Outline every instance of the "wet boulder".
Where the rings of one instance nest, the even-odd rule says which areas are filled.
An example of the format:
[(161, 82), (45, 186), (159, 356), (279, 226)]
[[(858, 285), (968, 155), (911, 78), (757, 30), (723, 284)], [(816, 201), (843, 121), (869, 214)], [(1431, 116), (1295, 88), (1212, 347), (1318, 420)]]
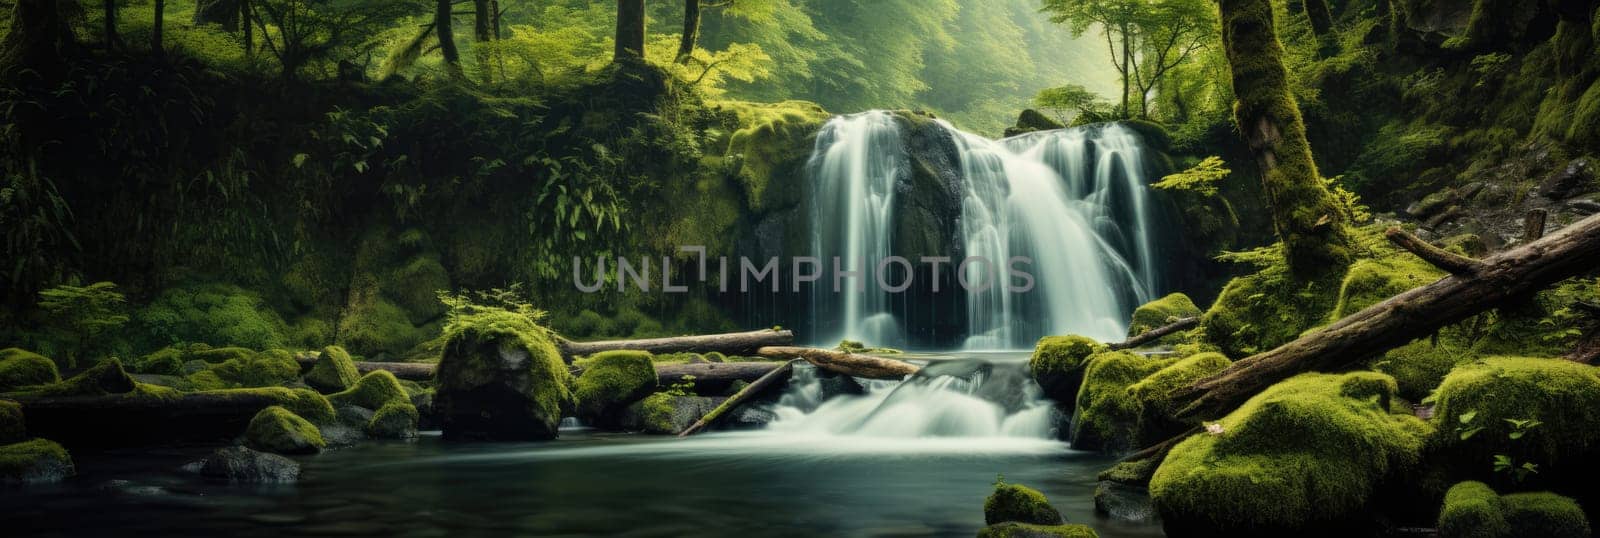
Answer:
[(1578, 194), (1594, 190), (1595, 186), (1594, 167), (1590, 160), (1580, 158), (1572, 161), (1565, 167), (1555, 171), (1545, 178), (1539, 185), (1539, 194), (1552, 200), (1562, 200)]
[(658, 382), (650, 352), (619, 350), (598, 353), (583, 362), (584, 370), (576, 380), (574, 394), (577, 400), (577, 416), (588, 424), (603, 428), (614, 428), (619, 425), (621, 413), (631, 404), (644, 398), (656, 390)]
[(557, 437), (560, 420), (575, 404), (570, 387), (571, 376), (548, 330), (537, 325), (526, 316), (512, 312), (490, 312), (458, 320), (446, 333), (446, 343), (437, 371), (437, 386), (434, 403), (446, 439), (517, 440), (547, 440)]
[(341, 346), (329, 346), (324, 348), (305, 376), (306, 384), (325, 394), (343, 391), (349, 388), (358, 380), (359, 376), (357, 369), (350, 355)]
[(301, 473), (299, 464), (283, 456), (262, 452), (239, 446), (232, 446), (218, 449), (203, 459), (186, 467), (209, 479), (234, 483), (295, 483)]
[(391, 403), (382, 407), (375, 413), (366, 425), (365, 432), (370, 436), (377, 439), (412, 439), (417, 436), (418, 424), (418, 410), (409, 403)]
[(1014, 522), (1044, 525), (1058, 525), (1065, 522), (1059, 512), (1050, 505), (1047, 498), (1037, 490), (1017, 484), (1002, 483), (997, 484), (993, 492), (986, 500), (984, 505), (985, 521), (989, 525), (1005, 522)]
[(624, 429), (646, 433), (666, 435), (675, 434), (682, 431), (716, 408), (725, 398), (698, 396), (680, 395), (668, 393), (656, 393), (630, 405), (622, 414), (619, 425)]
[(1088, 358), (1106, 347), (1091, 338), (1074, 335), (1061, 336), (1048, 336), (1040, 339), (1029, 361), (1029, 371), (1046, 396), (1064, 405), (1070, 411), (1079, 390)]
[(0, 446), (0, 485), (20, 485), (58, 482), (75, 474), (75, 468), (69, 454), (60, 444), (44, 439), (32, 440)]
[(327, 445), (319, 429), (307, 420), (280, 406), (271, 406), (262, 410), (250, 421), (245, 434), (245, 445), (253, 449), (282, 454), (308, 454), (318, 452)]
[[(1154, 329), (1162, 327), (1183, 318), (1198, 317), (1202, 311), (1183, 293), (1174, 293), (1149, 302), (1137, 308), (1133, 313), (1128, 331), (1129, 338)], [(1153, 342), (1169, 344), (1181, 342), (1183, 338), (1181, 334), (1172, 334)]]

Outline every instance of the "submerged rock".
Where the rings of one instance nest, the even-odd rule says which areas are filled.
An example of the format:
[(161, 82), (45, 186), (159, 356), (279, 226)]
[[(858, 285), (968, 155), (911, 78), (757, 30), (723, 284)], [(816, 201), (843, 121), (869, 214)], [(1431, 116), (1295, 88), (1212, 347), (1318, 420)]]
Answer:
[(316, 453), (326, 446), (326, 442), (317, 427), (305, 419), (280, 406), (272, 406), (262, 410), (250, 422), (246, 430), (245, 439), (246, 445), (254, 449), (283, 454), (301, 454)]
[(301, 473), (299, 464), (283, 456), (261, 452), (244, 447), (233, 446), (218, 449), (203, 459), (189, 466), (206, 478), (221, 480), (233, 483), (295, 483)]
[(1128, 485), (1112, 481), (1100, 481), (1094, 493), (1094, 503), (1096, 512), (1114, 520), (1130, 522), (1148, 522), (1155, 520), (1155, 512), (1146, 488)]
[(49, 483), (57, 482), (75, 474), (75, 468), (69, 454), (60, 444), (44, 439), (34, 439), (29, 441), (0, 446), (0, 485), (15, 485)]
[(456, 327), (446, 334), (447, 341), (437, 372), (438, 386), (434, 401), (446, 439), (525, 440), (543, 440), (556, 438), (561, 418), (573, 408), (574, 398), (569, 387), (571, 376), (547, 330), (538, 326), (525, 316), (510, 312), (493, 312), (458, 321)]

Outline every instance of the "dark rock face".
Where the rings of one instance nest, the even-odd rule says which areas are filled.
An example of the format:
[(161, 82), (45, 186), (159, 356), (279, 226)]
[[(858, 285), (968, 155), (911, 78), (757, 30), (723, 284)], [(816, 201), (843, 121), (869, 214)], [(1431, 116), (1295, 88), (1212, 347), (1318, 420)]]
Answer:
[(1154, 521), (1155, 513), (1147, 489), (1110, 481), (1101, 481), (1095, 490), (1094, 499), (1096, 512), (1119, 521), (1138, 522)]
[(1024, 109), (1019, 115), (1015, 126), (1006, 128), (1002, 136), (1010, 137), (1035, 131), (1060, 129), (1066, 126), (1034, 109)]
[(420, 430), (435, 430), (439, 429), (439, 422), (435, 414), (434, 397), (434, 393), (430, 391), (419, 393), (411, 396), (410, 399), (413, 406), (417, 409), (419, 416), (417, 427)]
[(1575, 194), (1592, 191), (1594, 187), (1594, 175), (1593, 166), (1589, 160), (1580, 158), (1572, 161), (1565, 167), (1556, 171), (1544, 179), (1539, 186), (1539, 194), (1553, 200), (1562, 200), (1570, 197)]
[(445, 439), (499, 440), (547, 440), (556, 438), (563, 411), (572, 408), (572, 397), (567, 385), (566, 370), (554, 345), (532, 335), (521, 335), (502, 332), (477, 332), (470, 329), (447, 344), (438, 368), (438, 386), (434, 402)]
[(294, 461), (282, 456), (257, 451), (244, 447), (234, 446), (219, 449), (195, 464), (191, 464), (203, 477), (235, 483), (295, 483), (300, 473), (300, 466)]

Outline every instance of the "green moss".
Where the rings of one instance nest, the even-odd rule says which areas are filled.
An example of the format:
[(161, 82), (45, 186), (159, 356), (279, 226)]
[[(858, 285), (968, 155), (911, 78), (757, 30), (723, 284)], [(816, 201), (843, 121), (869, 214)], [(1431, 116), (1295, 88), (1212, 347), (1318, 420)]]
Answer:
[(984, 502), (985, 523), (991, 525), (1004, 522), (1014, 522), (1045, 525), (1061, 525), (1064, 521), (1059, 512), (1050, 505), (1047, 498), (1037, 490), (1020, 485), (1001, 483), (997, 484), (993, 493)]
[(1213, 529), (1217, 534), (1268, 535), (1325, 527), (1332, 528), (1359, 518), (1381, 482), (1393, 474), (1417, 464), (1429, 427), (1411, 415), (1390, 412), (1396, 383), (1387, 376), (1367, 371), (1342, 375), (1302, 374), (1268, 388), (1216, 423), (1222, 432), (1196, 434), (1174, 446), (1151, 479), (1150, 491), (1155, 507), (1168, 525)]
[(1073, 447), (1080, 450), (1116, 452), (1134, 448), (1140, 443), (1142, 403), (1130, 393), (1129, 388), (1151, 374), (1175, 363), (1176, 359), (1155, 359), (1124, 351), (1106, 351), (1089, 356), (1082, 384), (1077, 395), (1070, 439)]
[(183, 365), (187, 360), (185, 351), (177, 346), (168, 346), (139, 358), (129, 361), (128, 368), (132, 371), (143, 374), (164, 375), (183, 375)]
[[(1558, 359), (1516, 358), (1494, 357), (1456, 368), (1445, 378), (1436, 391), (1434, 420), (1439, 429), (1433, 437), (1433, 444), (1441, 449), (1445, 456), (1473, 475), (1488, 476), (1496, 455), (1511, 455), (1515, 461), (1536, 463), (1540, 470), (1535, 479), (1561, 480), (1566, 475), (1592, 468), (1592, 460), (1600, 445), (1600, 368)], [(1544, 423), (1517, 439), (1509, 439), (1514, 427), (1507, 420), (1535, 419)], [(1463, 440), (1458, 429), (1482, 426), (1481, 431)]]
[(392, 403), (402, 403), (409, 404), (409, 397), (392, 373), (384, 370), (375, 370), (361, 377), (355, 384), (345, 391), (328, 395), (330, 402), (336, 405), (351, 405), (376, 410)]
[(1029, 362), (1029, 369), (1034, 379), (1042, 388), (1046, 396), (1065, 404), (1073, 405), (1083, 378), (1083, 371), (1090, 356), (1105, 349), (1104, 345), (1090, 338), (1076, 335), (1043, 337), (1039, 340)]
[(1365, 259), (1355, 262), (1350, 268), (1340, 285), (1338, 299), (1329, 319), (1334, 320), (1340, 319), (1406, 291), (1436, 281), (1446, 274), (1411, 254), (1396, 254), (1378, 259)]
[(1440, 538), (1510, 538), (1528, 536), (1556, 538), (1585, 538), (1590, 536), (1590, 528), (1582, 508), (1572, 499), (1548, 492), (1519, 493), (1501, 496), (1487, 485), (1480, 482), (1468, 481), (1454, 485), (1446, 494), (1437, 523)]
[(0, 392), (5, 392), (28, 386), (54, 383), (61, 380), (55, 362), (38, 354), (17, 348), (0, 349)]
[(1098, 534), (1090, 527), (1083, 525), (1070, 524), (1056, 525), (1041, 525), (1011, 522), (1006, 522), (987, 526), (979, 530), (977, 538), (1098, 538)]
[(305, 382), (310, 386), (323, 393), (331, 393), (345, 390), (351, 387), (359, 379), (359, 373), (349, 354), (342, 346), (326, 346), (321, 352), (311, 368), (305, 375)]
[[(1129, 337), (1164, 326), (1182, 318), (1199, 316), (1201, 312), (1188, 296), (1181, 293), (1173, 293), (1140, 306), (1134, 311), (1128, 331)], [(1182, 335), (1174, 334), (1162, 338), (1155, 343), (1177, 343), (1183, 339)]]
[(1139, 460), (1119, 462), (1111, 467), (1097, 475), (1097, 480), (1115, 482), (1122, 484), (1141, 487), (1147, 487), (1150, 479), (1161, 460), (1157, 458), (1144, 458)]
[(374, 438), (389, 439), (402, 439), (415, 437), (419, 418), (418, 409), (409, 403), (390, 402), (377, 410), (369, 421), (365, 428), (366, 433)]
[(251, 448), (262, 451), (283, 454), (302, 454), (318, 452), (326, 443), (317, 427), (305, 419), (280, 406), (271, 406), (257, 413), (248, 424), (245, 434), (245, 444)]
[(615, 424), (619, 413), (629, 405), (655, 391), (657, 387), (657, 377), (649, 352), (621, 350), (602, 352), (589, 358), (581, 375), (576, 379), (575, 390), (578, 417), (597, 425)]
[(1427, 340), (1419, 340), (1391, 350), (1368, 364), (1372, 369), (1391, 375), (1396, 379), (1401, 397), (1414, 402), (1420, 402), (1429, 396), (1451, 370), (1458, 365), (1470, 362), (1478, 356), (1470, 350), (1461, 348), (1453, 342), (1442, 340), (1437, 344)]
[(645, 433), (668, 435), (678, 433), (676, 424), (674, 420), (675, 408), (672, 400), (678, 396), (666, 393), (654, 393), (634, 404), (635, 412), (638, 416), (641, 423), (641, 430)]
[(1439, 516), (1437, 526), (1441, 538), (1497, 538), (1509, 535), (1510, 528), (1504, 516), (1500, 496), (1488, 486), (1480, 482), (1469, 481), (1460, 483), (1450, 488), (1445, 496), (1444, 503)]
[(1511, 529), (1507, 537), (1534, 536), (1550, 538), (1586, 538), (1591, 536), (1591, 528), (1582, 508), (1572, 499), (1548, 492), (1512, 493), (1501, 497), (1505, 512), (1505, 518)]
[(1149, 375), (1128, 387), (1128, 393), (1139, 402), (1145, 422), (1141, 429), (1150, 429), (1156, 425), (1150, 422), (1163, 424), (1169, 422), (1176, 411), (1170, 399), (1170, 394), (1179, 388), (1219, 372), (1228, 367), (1233, 362), (1220, 353), (1208, 352), (1193, 355), (1179, 360)]
[(232, 357), (189, 375), (187, 379), (196, 390), (211, 390), (276, 386), (291, 382), (299, 376), (300, 366), (288, 352), (281, 350), (258, 352), (236, 348), (224, 348), (219, 350), (212, 350), (196, 355), (209, 357), (200, 360), (209, 360), (224, 356)]
[(0, 400), (0, 445), (18, 442), (27, 437), (24, 417), (20, 404), (7, 400)]
[(726, 101), (717, 104), (721, 110), (731, 114), (737, 127), (729, 138), (725, 155), (739, 158), (737, 176), (744, 192), (747, 208), (758, 214), (771, 210), (794, 206), (800, 202), (799, 168), (809, 156), (813, 145), (810, 141), (830, 115), (816, 104), (802, 101), (790, 101), (768, 104), (733, 101)]
[[(508, 434), (501, 429), (515, 423), (519, 429), (529, 420), (542, 423), (542, 430), (528, 434), (534, 438), (554, 437), (559, 421), (575, 404), (572, 389), (572, 377), (554, 341), (555, 335), (537, 323), (532, 316), (516, 312), (497, 310), (457, 317), (445, 330), (447, 342), (437, 375), (436, 406), (444, 422), (446, 436), (452, 435), (452, 422), (461, 423), (469, 436)], [(500, 390), (490, 386), (499, 379), (517, 384), (517, 400), (503, 402), (506, 406), (515, 405), (517, 409), (501, 408), (514, 416), (483, 416), (489, 410), (478, 407), (484, 402), (473, 399), (472, 394)], [(507, 372), (499, 355), (510, 346), (517, 347), (529, 357), (517, 372)], [(467, 399), (457, 403), (457, 395), (469, 395)]]
[(44, 439), (33, 440), (0, 446), (0, 484), (22, 484), (52, 481), (75, 473), (74, 466), (69, 454), (60, 444)]
[(1306, 279), (1295, 278), (1284, 261), (1280, 249), (1270, 248), (1250, 253), (1258, 259), (1248, 260), (1262, 264), (1257, 273), (1236, 278), (1227, 283), (1212, 306), (1203, 314), (1200, 321), (1206, 337), (1229, 356), (1242, 357), (1265, 351), (1292, 340), (1308, 329), (1323, 323), (1328, 313), (1335, 306), (1340, 282), (1337, 275)]
[(257, 293), (228, 284), (200, 284), (169, 288), (144, 308), (135, 313), (135, 325), (152, 345), (148, 349), (181, 342), (200, 342), (215, 346), (230, 345), (254, 349), (281, 348), (286, 342), (286, 327), (282, 320)]

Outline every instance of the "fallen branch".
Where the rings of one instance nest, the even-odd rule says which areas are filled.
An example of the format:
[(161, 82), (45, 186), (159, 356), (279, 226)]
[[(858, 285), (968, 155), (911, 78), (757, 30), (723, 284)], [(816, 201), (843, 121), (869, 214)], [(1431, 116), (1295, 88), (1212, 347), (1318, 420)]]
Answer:
[(1385, 234), (1388, 240), (1401, 248), (1410, 252), (1432, 265), (1453, 275), (1471, 275), (1483, 269), (1484, 262), (1453, 253), (1431, 244), (1397, 227), (1389, 227)]
[(737, 407), (779, 381), (788, 379), (794, 365), (799, 360), (791, 360), (779, 364), (776, 368), (752, 382), (678, 434), (678, 437), (685, 437), (699, 432), (708, 427)]
[(892, 379), (897, 380), (916, 373), (920, 367), (903, 361), (817, 348), (778, 346), (771, 346), (758, 349), (757, 354), (764, 357), (787, 359), (797, 358), (803, 359), (819, 368), (842, 374), (872, 379)]
[(1156, 340), (1176, 332), (1190, 329), (1198, 325), (1199, 317), (1184, 317), (1166, 325), (1148, 330), (1119, 343), (1108, 344), (1108, 349), (1117, 350), (1135, 348)]
[(636, 350), (659, 354), (686, 352), (699, 353), (719, 352), (728, 355), (750, 355), (763, 346), (780, 346), (793, 344), (794, 338), (793, 331), (764, 329), (755, 331), (706, 335), (697, 335), (646, 339), (581, 342), (562, 340), (557, 343), (564, 357), (570, 362), (572, 357), (585, 356), (604, 351), (619, 350)]
[(1479, 313), (1505, 304), (1509, 300), (1527, 295), (1566, 278), (1591, 272), (1600, 264), (1600, 215), (1593, 215), (1532, 243), (1485, 258), (1473, 274), (1452, 274), (1433, 283), (1404, 292), (1269, 351), (1237, 361), (1224, 370), (1173, 392), (1173, 400), (1180, 408), (1180, 418), (1214, 418), (1226, 413), (1266, 387), (1302, 372), (1338, 370), (1371, 357)]
[[(672, 363), (655, 365), (659, 385), (667, 386), (684, 381), (688, 376), (697, 381), (752, 381), (779, 367), (780, 362), (737, 362), (719, 363), (706, 362), (702, 363)], [(355, 362), (358, 372), (364, 375), (372, 371), (382, 370), (391, 372), (399, 379), (418, 381), (432, 381), (438, 364), (430, 363), (386, 362), (363, 362)], [(306, 369), (316, 359), (298, 358), (298, 362)], [(582, 367), (573, 366), (569, 369), (574, 376), (582, 374)]]

